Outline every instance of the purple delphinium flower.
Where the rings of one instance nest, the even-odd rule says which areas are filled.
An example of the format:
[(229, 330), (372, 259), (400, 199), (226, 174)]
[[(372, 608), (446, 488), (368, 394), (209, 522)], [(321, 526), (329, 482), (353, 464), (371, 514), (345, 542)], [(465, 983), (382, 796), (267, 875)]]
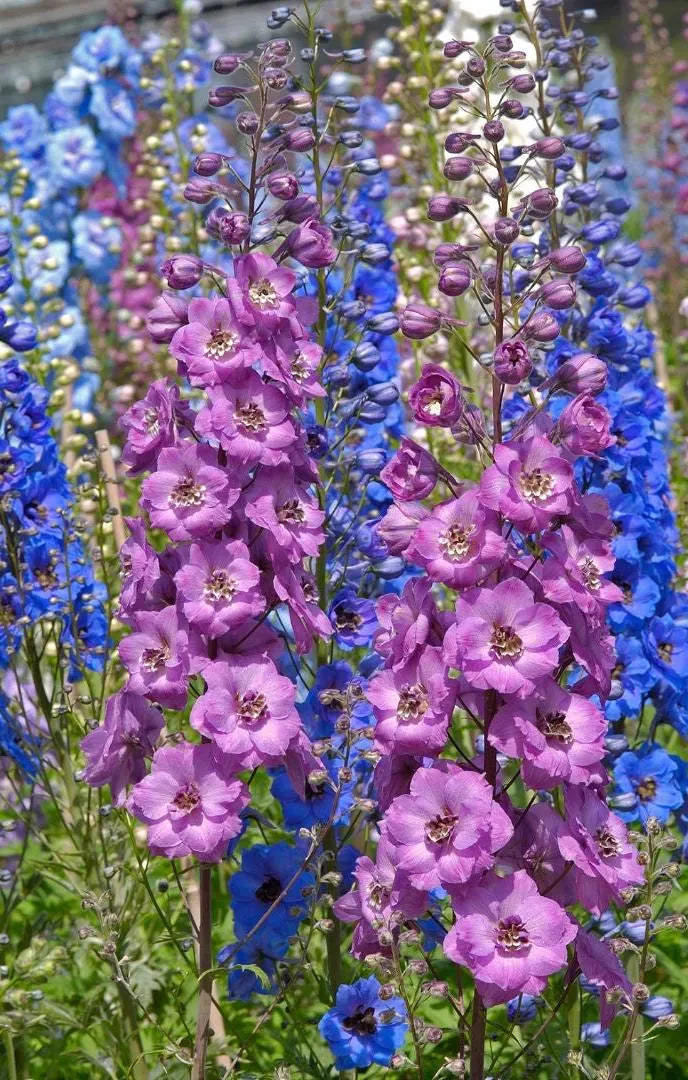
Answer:
[(483, 505), (500, 511), (523, 532), (538, 532), (548, 527), (554, 517), (566, 514), (571, 508), (573, 476), (572, 467), (548, 439), (536, 435), (528, 439), (497, 444), (494, 449), (494, 464), (485, 469), (480, 484), (480, 494)]
[(479, 689), (494, 689), (501, 693), (513, 693), (524, 697), (533, 692), (536, 680), (552, 673), (557, 665), (560, 647), (568, 638), (569, 630), (551, 606), (535, 602), (533, 594), (526, 584), (516, 578), (510, 578), (491, 588), (474, 588), (460, 596), (456, 605), (456, 622), (447, 632), (444, 643), (445, 661), (460, 669), (468, 682)]
[(265, 599), (258, 589), (260, 571), (250, 560), (248, 548), (240, 541), (208, 541), (191, 543), (187, 559), (177, 572), (174, 578), (183, 612), (190, 625), (213, 637), (218, 637), (264, 611)]
[(161, 379), (151, 384), (145, 397), (130, 408), (119, 421), (126, 434), (127, 439), (121, 459), (133, 475), (154, 467), (162, 448), (175, 445), (180, 419), (188, 420), (190, 414), (188, 408), (182, 406), (178, 386)]
[(501, 533), (496, 512), (483, 509), (478, 489), (470, 489), (455, 499), (438, 504), (418, 525), (406, 550), (407, 557), (423, 566), (432, 579), (457, 588), (476, 584), (502, 563), (506, 549), (506, 543)]
[(240, 321), (249, 326), (256, 326), (269, 336), (271, 329), (277, 326), (280, 319), (289, 318), (294, 312), (294, 302), (291, 295), (298, 280), (294, 271), (279, 265), (271, 257), (261, 253), (254, 253), (234, 259), (234, 278), (228, 279), (228, 290), (231, 303)]
[(167, 607), (158, 611), (137, 611), (132, 616), (133, 632), (123, 639), (120, 645), (120, 659), (131, 675), (127, 687), (134, 692), (148, 697), (157, 704), (173, 709), (183, 709), (186, 702), (189, 661), (187, 647), (188, 636), (175, 607)]
[(421, 768), (412, 777), (409, 794), (399, 796), (391, 803), (383, 823), (384, 834), (396, 850), (392, 857), (414, 887), (421, 889), (462, 885), (494, 864), (494, 855), (510, 838), (513, 828), (508, 816), (494, 800), (492, 788), (479, 773), (446, 763), (444, 767)]
[(89, 733), (80, 743), (87, 760), (84, 777), (91, 786), (99, 787), (109, 784), (114, 804), (121, 807), (125, 803), (127, 786), (136, 783), (146, 775), (146, 757), (150, 756), (163, 727), (163, 717), (161, 712), (140, 695), (124, 690), (113, 695), (107, 702), (103, 724)]
[(278, 465), (288, 460), (285, 450), (296, 442), (297, 435), (288, 415), (291, 407), (289, 399), (276, 385), (265, 383), (255, 371), (247, 371), (234, 382), (227, 380), (218, 387), (209, 404), (198, 413), (195, 424), (196, 431), (200, 436), (216, 439), (231, 461), (243, 466), (252, 466), (259, 462), (269, 465)]
[(565, 966), (567, 959), (567, 945), (576, 937), (577, 927), (557, 902), (539, 894), (535, 883), (524, 870), (503, 878), (492, 874), (461, 893), (452, 901), (457, 921), (445, 938), (444, 950), (450, 958), (467, 966), (474, 976), (477, 991), (486, 1006), (503, 1003), (520, 993), (539, 994), (547, 984), (547, 977)]
[(445, 745), (448, 721), (454, 704), (455, 691), (439, 648), (427, 647), (405, 666), (394, 669), (384, 669), (371, 680), (367, 692), (367, 698), (371, 702), (376, 719), (375, 737), (378, 748), (383, 751), (436, 754)]
[(234, 373), (246, 370), (260, 356), (258, 346), (251, 339), (249, 330), (236, 316), (229, 301), (223, 298), (217, 299), (194, 298), (188, 305), (187, 322), (176, 330), (170, 342), (170, 353), (177, 359), (193, 385), (214, 386), (228, 378)]
[(323, 536), (321, 528), (325, 515), (304, 486), (295, 482), (291, 470), (282, 467), (262, 469), (251, 489), (250, 499), (245, 508), (246, 516), (257, 525), (263, 526), (293, 563), (299, 561), (303, 555), (317, 555)]
[(193, 855), (203, 862), (218, 862), (225, 854), (229, 841), (240, 834), (242, 827), (241, 812), (248, 803), (249, 795), (245, 785), (238, 779), (228, 778), (228, 772), (214, 746), (183, 743), (158, 750), (154, 756), (151, 772), (133, 788), (127, 802), (130, 811), (148, 826), (148, 842), (152, 852), (172, 858)]
[(142, 504), (148, 511), (153, 525), (165, 531), (172, 540), (182, 540), (205, 536), (217, 530), (229, 520), (232, 506), (239, 499), (241, 479), (235, 468), (230, 474), (217, 465), (217, 454), (211, 447), (190, 442), (186, 445), (171, 447), (162, 451), (158, 459), (156, 471), (145, 479), (142, 490)]

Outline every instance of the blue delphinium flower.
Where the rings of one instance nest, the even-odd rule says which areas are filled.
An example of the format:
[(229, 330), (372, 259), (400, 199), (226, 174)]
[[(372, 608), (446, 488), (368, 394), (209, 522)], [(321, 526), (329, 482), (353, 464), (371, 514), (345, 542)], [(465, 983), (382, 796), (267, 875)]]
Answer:
[(328, 613), (334, 629), (337, 643), (340, 648), (347, 650), (359, 647), (369, 647), (372, 640), (372, 634), (378, 626), (374, 603), (371, 599), (357, 596), (353, 588), (342, 588), (333, 598)]
[(228, 882), (234, 921), (234, 933), (238, 942), (251, 931), (266, 913), (270, 912), (265, 921), (251, 938), (272, 954), (278, 955), (290, 936), (296, 932), (306, 910), (306, 902), (302, 892), (314, 886), (314, 876), (302, 868), (303, 853), (284, 841), (271, 845), (255, 845), (243, 852), (241, 870), (233, 874)]
[(600, 1023), (596, 1021), (583, 1023), (581, 1030), (581, 1037), (582, 1041), (593, 1047), (600, 1048), (609, 1046), (611, 1041), (611, 1036), (609, 1030), (602, 1027)]
[(647, 744), (634, 751), (626, 751), (617, 758), (614, 764), (615, 793), (634, 793), (638, 802), (633, 810), (618, 810), (619, 815), (626, 821), (640, 820), (644, 824), (651, 815), (662, 823), (666, 822), (672, 811), (677, 809), (683, 803), (684, 795), (681, 789), (680, 760), (668, 753), (660, 746)]
[(380, 982), (372, 976), (349, 985), (344, 983), (338, 988), (335, 1004), (321, 1019), (318, 1026), (320, 1033), (327, 1042), (335, 1060), (335, 1068), (342, 1070), (367, 1068), (373, 1064), (389, 1065), (394, 1053), (403, 1046), (408, 1028), (404, 1003), (400, 998), (393, 997), (385, 1000), (380, 999)]
[(523, 993), (507, 1002), (507, 1015), (510, 1023), (521, 1024), (527, 1023), (535, 1018), (541, 999), (527, 993)]

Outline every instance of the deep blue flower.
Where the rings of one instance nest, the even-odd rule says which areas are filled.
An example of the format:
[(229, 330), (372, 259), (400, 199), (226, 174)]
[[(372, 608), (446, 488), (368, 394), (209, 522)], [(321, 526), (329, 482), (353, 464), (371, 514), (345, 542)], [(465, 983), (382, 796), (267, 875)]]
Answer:
[(230, 877), (228, 884), (234, 920), (234, 935), (240, 942), (269, 910), (270, 914), (252, 938), (273, 955), (279, 955), (289, 937), (295, 933), (305, 914), (307, 902), (302, 892), (314, 886), (314, 876), (302, 868), (303, 852), (285, 842), (280, 842), (272, 845), (255, 845), (243, 852), (241, 869)]
[(389, 1065), (394, 1053), (403, 1046), (408, 1028), (404, 1003), (400, 998), (393, 997), (383, 1001), (379, 996), (380, 982), (372, 976), (350, 985), (344, 983), (338, 988), (335, 1004), (321, 1019), (318, 1026), (320, 1033), (327, 1042), (335, 1060), (335, 1067), (340, 1070), (364, 1069), (373, 1064)]
[(658, 675), (676, 690), (681, 690), (685, 685), (688, 678), (688, 628), (675, 623), (669, 614), (652, 619), (645, 635), (647, 653), (655, 667)]
[(353, 588), (345, 588), (338, 591), (333, 599), (328, 613), (333, 626), (339, 647), (346, 650), (368, 646), (378, 625), (374, 602), (367, 598), (357, 596)]
[(609, 1030), (602, 1027), (599, 1022), (586, 1022), (582, 1025), (581, 1032), (581, 1037), (584, 1042), (593, 1047), (601, 1048), (609, 1046), (611, 1041), (611, 1036)]
[(507, 1015), (510, 1022), (517, 1024), (523, 1024), (528, 1022), (535, 1018), (541, 999), (527, 993), (523, 993), (507, 1002)]

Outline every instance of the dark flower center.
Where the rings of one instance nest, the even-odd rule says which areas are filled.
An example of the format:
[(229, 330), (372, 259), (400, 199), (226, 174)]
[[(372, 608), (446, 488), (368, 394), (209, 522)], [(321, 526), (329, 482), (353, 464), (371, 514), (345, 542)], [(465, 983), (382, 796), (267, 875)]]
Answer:
[(256, 898), (263, 903), (271, 904), (275, 902), (282, 892), (282, 885), (279, 879), (271, 875), (259, 886), (255, 893)]
[(46, 589), (58, 585), (58, 578), (55, 572), (56, 560), (51, 560), (47, 565), (34, 569), (34, 576), (41, 587)]
[(595, 834), (595, 838), (599, 852), (604, 858), (610, 858), (618, 855), (620, 851), (620, 846), (618, 841), (608, 828), (604, 827), (600, 827)]
[(277, 518), (280, 523), (293, 524), (303, 524), (305, 521), (305, 513), (298, 500), (296, 498), (288, 500), (277, 509)]
[(367, 896), (370, 906), (377, 909), (381, 908), (387, 901), (389, 897), (389, 890), (377, 881), (368, 886), (367, 891)]
[(173, 804), (176, 808), (185, 812), (190, 812), (196, 808), (200, 803), (201, 799), (199, 791), (196, 785), (192, 783), (179, 790), (173, 800)]
[(172, 506), (179, 508), (185, 508), (202, 505), (204, 502), (206, 487), (202, 484), (198, 484), (193, 477), (188, 476), (181, 479), (176, 483), (169, 496), (168, 501)]
[(524, 498), (529, 502), (537, 502), (544, 501), (552, 495), (555, 484), (554, 477), (550, 474), (544, 472), (539, 467), (529, 472), (522, 471), (519, 481), (519, 487)]
[(572, 731), (567, 721), (564, 713), (560, 712), (543, 713), (538, 709), (536, 713), (537, 726), (546, 739), (564, 743), (571, 743), (573, 739)]
[(273, 285), (266, 279), (262, 279), (250, 285), (248, 292), (251, 302), (262, 309), (265, 308), (275, 307), (277, 303), (277, 294)]
[(305, 786), (305, 797), (306, 801), (311, 801), (320, 798), (324, 793), (327, 785), (324, 780), (314, 782), (310, 780), (307, 780)]
[(300, 382), (304, 381), (308, 378), (309, 370), (304, 356), (298, 349), (293, 355), (291, 362), (291, 375), (296, 382)]
[(347, 700), (344, 693), (333, 688), (324, 690), (319, 693), (319, 701), (328, 708), (332, 708), (342, 711), (346, 709)]
[(529, 945), (529, 936), (525, 925), (520, 917), (516, 915), (511, 915), (499, 921), (497, 927), (497, 942), (503, 948), (509, 951), (518, 951)]
[(342, 1022), (343, 1027), (348, 1031), (360, 1037), (365, 1037), (374, 1036), (377, 1031), (377, 1024), (373, 1006), (366, 1009), (357, 1011), (353, 1016), (345, 1018)]
[(472, 538), (476, 530), (474, 525), (470, 525), (464, 526), (454, 523), (439, 537), (439, 544), (449, 559), (456, 561), (467, 554), (470, 548)]
[(426, 688), (421, 684), (406, 684), (401, 687), (399, 695), (399, 700), (397, 708), (397, 716), (404, 720), (412, 720), (417, 719), (425, 714), (428, 709), (428, 698)]
[(518, 658), (522, 653), (523, 649), (522, 642), (520, 638), (511, 627), (493, 624), (493, 632), (490, 641), (490, 648), (500, 659), (505, 658)]
[(249, 402), (235, 410), (235, 419), (238, 425), (250, 431), (256, 432), (264, 430), (267, 426), (264, 412), (256, 402)]
[(257, 721), (263, 717), (267, 709), (267, 699), (263, 693), (249, 692), (237, 698), (237, 710), (240, 719), (247, 723), (252, 723)]
[(223, 569), (215, 569), (206, 582), (203, 591), (204, 598), (212, 601), (227, 600), (232, 600), (238, 589), (237, 583), (229, 574), (227, 570)]
[(336, 629), (343, 632), (356, 630), (361, 626), (363, 619), (361, 615), (356, 612), (342, 608), (338, 608), (335, 613), (335, 619)]
[(436, 416), (440, 415), (444, 404), (444, 396), (440, 388), (425, 393), (422, 404), (423, 411), (432, 416)]
[(671, 642), (665, 642), (659, 645), (658, 650), (660, 656), (664, 662), (669, 663), (671, 662), (673, 655), (673, 646)]
[(425, 823), (425, 837), (432, 843), (440, 844), (447, 840), (451, 835), (459, 818), (446, 811), (443, 815), (439, 815)]
[(651, 777), (646, 777), (636, 785), (635, 789), (638, 796), (642, 801), (647, 801), (651, 800), (655, 797), (657, 790), (657, 782), (655, 778)]
[(207, 357), (220, 358), (229, 352), (233, 351), (239, 340), (238, 335), (229, 330), (216, 329), (212, 333), (210, 338), (205, 347), (204, 352)]
[(160, 668), (165, 666), (171, 655), (170, 647), (167, 643), (163, 643), (156, 647), (148, 648), (143, 651), (141, 658), (141, 665), (144, 670), (151, 671), (156, 671)]

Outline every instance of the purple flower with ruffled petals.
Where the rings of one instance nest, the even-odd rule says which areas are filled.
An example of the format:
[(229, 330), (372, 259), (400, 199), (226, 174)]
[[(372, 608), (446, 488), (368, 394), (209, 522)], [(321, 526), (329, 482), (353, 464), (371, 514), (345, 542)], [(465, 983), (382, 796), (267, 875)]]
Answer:
[(525, 871), (519, 871), (502, 879), (493, 874), (471, 887), (453, 901), (456, 921), (444, 940), (444, 952), (455, 962), (465, 965), (474, 975), (477, 991), (486, 1007), (504, 1003), (520, 993), (538, 994), (545, 988), (548, 976), (564, 967), (567, 961), (567, 945), (576, 937), (577, 927), (560, 905), (553, 900), (539, 895), (536, 884)]
[(446, 662), (459, 668), (468, 682), (478, 689), (494, 689), (504, 694), (516, 694), (522, 697), (532, 693), (537, 680), (555, 671), (559, 657), (559, 648), (569, 637), (569, 629), (549, 605), (535, 602), (533, 594), (525, 583), (516, 578), (510, 578), (491, 588), (474, 588), (460, 596), (456, 605), (456, 623), (449, 628), (444, 641), (444, 653)]
[(214, 541), (190, 544), (188, 559), (174, 576), (182, 609), (190, 625), (198, 628), (202, 633), (217, 637), (242, 624), (248, 619), (261, 613), (265, 607), (265, 599), (258, 588), (261, 573), (250, 560), (248, 548), (240, 541)]
[(133, 475), (154, 467), (161, 450), (176, 445), (179, 420), (189, 420), (189, 408), (181, 403), (178, 387), (162, 378), (151, 385), (145, 397), (133, 405), (121, 418), (120, 425), (126, 431), (127, 440), (122, 455), (122, 461)]
[(245, 370), (260, 357), (260, 350), (250, 336), (249, 330), (236, 316), (229, 301), (223, 298), (217, 299), (194, 298), (189, 304), (187, 317), (188, 323), (180, 327), (174, 334), (170, 343), (170, 352), (180, 363), (182, 372), (187, 373), (192, 384), (206, 386), (213, 386), (223, 382), (237, 372)]
[(455, 499), (439, 504), (421, 521), (406, 552), (408, 558), (422, 565), (432, 579), (457, 588), (475, 584), (500, 565), (506, 550), (506, 543), (500, 531), (498, 517), (495, 511), (487, 510), (482, 506), (478, 489), (471, 489)]
[(122, 662), (130, 674), (129, 688), (136, 693), (145, 695), (158, 704), (174, 709), (183, 709), (186, 703), (189, 660), (187, 648), (188, 640), (187, 630), (180, 624), (177, 609), (171, 606), (158, 611), (145, 611), (135, 612), (132, 617), (133, 632), (122, 640), (119, 651)]
[(84, 777), (89, 784), (95, 787), (110, 785), (114, 805), (121, 806), (125, 803), (127, 785), (138, 783), (146, 774), (146, 758), (152, 755), (153, 749), (163, 727), (163, 715), (143, 697), (126, 689), (116, 692), (107, 702), (103, 724), (89, 733), (80, 743), (87, 760)]
[(325, 516), (315, 500), (302, 485), (295, 483), (292, 470), (285, 468), (263, 468), (250, 488), (250, 500), (246, 502), (245, 513), (250, 520), (268, 531), (291, 561), (298, 562), (304, 554), (316, 556), (323, 539), (322, 526)]
[(494, 449), (494, 464), (487, 468), (480, 481), (480, 493), (483, 504), (502, 513), (523, 532), (538, 532), (548, 527), (554, 517), (567, 514), (571, 506), (573, 495), (573, 472), (571, 466), (549, 439), (536, 435), (527, 439), (497, 444)]
[(255, 371), (248, 371), (225, 382), (216, 390), (208, 405), (199, 412), (194, 426), (199, 436), (215, 438), (226, 452), (229, 459), (243, 466), (252, 466), (260, 462), (269, 465), (277, 465), (287, 461), (288, 457), (284, 451), (296, 441), (297, 435), (289, 416), (290, 402), (283, 392), (274, 384), (266, 384)]
[(428, 647), (403, 667), (383, 670), (373, 678), (367, 690), (367, 698), (372, 704), (376, 719), (375, 736), (377, 747), (384, 752), (419, 753), (436, 754), (442, 749), (446, 741), (448, 721), (454, 704), (455, 692), (439, 648)]
[(241, 781), (228, 775), (223, 759), (211, 745), (195, 745), (184, 743), (158, 750), (153, 759), (151, 773), (133, 788), (127, 803), (130, 812), (148, 826), (148, 843), (152, 853), (174, 858), (192, 855), (207, 863), (221, 861), (230, 840), (239, 835), (242, 829), (241, 813), (249, 801), (248, 789)]
[(230, 519), (232, 507), (240, 495), (242, 475), (235, 469), (230, 473), (219, 467), (217, 453), (212, 447), (190, 443), (164, 449), (159, 456), (156, 471), (144, 480), (141, 503), (148, 512), (154, 527), (164, 530), (173, 541), (210, 536)]
[(278, 264), (269, 256), (259, 252), (238, 257), (234, 261), (234, 278), (229, 278), (227, 283), (230, 301), (239, 319), (248, 326), (254, 327), (259, 334), (269, 337), (281, 319), (287, 319), (295, 312), (295, 305), (291, 295), (298, 281), (297, 275), (291, 270)]

